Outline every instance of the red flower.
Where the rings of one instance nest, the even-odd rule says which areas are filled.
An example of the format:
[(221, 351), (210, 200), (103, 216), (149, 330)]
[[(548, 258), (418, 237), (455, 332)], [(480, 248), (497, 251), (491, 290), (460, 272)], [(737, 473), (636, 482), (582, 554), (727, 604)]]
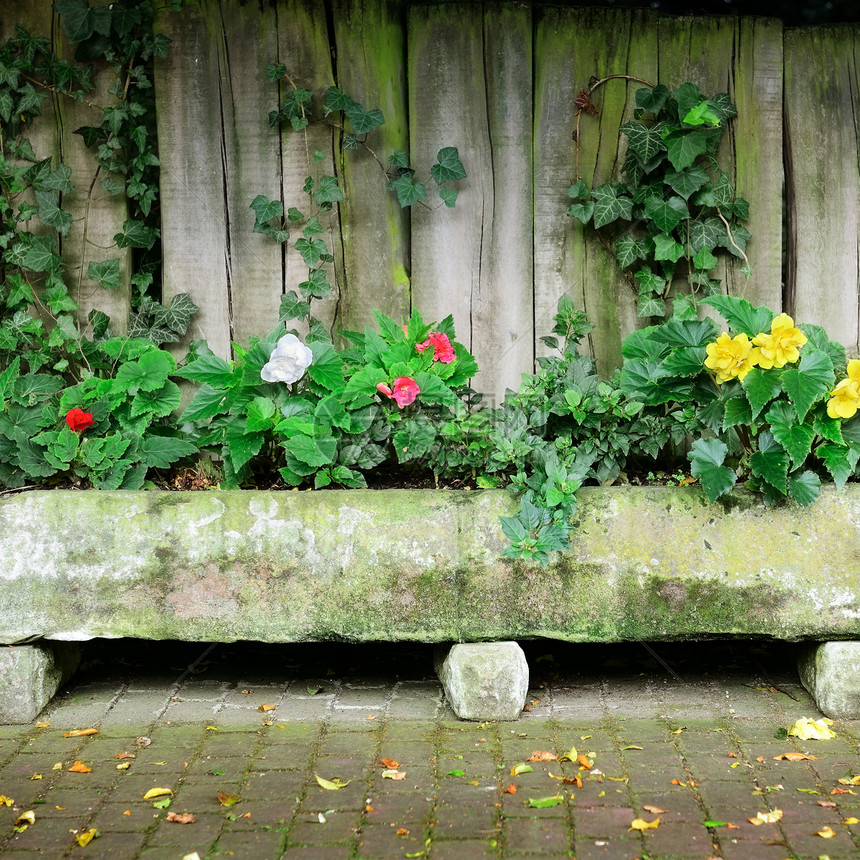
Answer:
[(434, 349), (433, 360), (448, 363), (452, 362), (456, 357), (453, 348), (447, 335), (440, 332), (431, 332), (428, 338), (425, 342), (416, 345), (416, 349), (420, 352), (429, 347)]
[(390, 399), (394, 399), (400, 409), (414, 402), (421, 390), (415, 380), (409, 377), (399, 377), (394, 380), (394, 385), (393, 389), (383, 382), (376, 385), (377, 389), (383, 394)]
[(70, 410), (66, 416), (66, 421), (69, 427), (75, 432), (81, 432), (93, 424), (94, 420), (92, 414), (84, 411), (77, 407)]

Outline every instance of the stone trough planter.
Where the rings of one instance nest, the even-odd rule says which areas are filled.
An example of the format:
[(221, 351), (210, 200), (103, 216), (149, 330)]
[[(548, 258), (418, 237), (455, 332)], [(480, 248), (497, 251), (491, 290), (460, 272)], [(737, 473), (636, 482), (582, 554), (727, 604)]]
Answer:
[(438, 654), (437, 665), (456, 710), (465, 718), (515, 717), (523, 705), (528, 671), (516, 640), (544, 637), (574, 642), (650, 641), (739, 636), (813, 642), (801, 664), (802, 679), (826, 714), (860, 718), (860, 638), (860, 486), (848, 486), (841, 494), (827, 487), (814, 507), (769, 509), (742, 491), (712, 506), (698, 488), (616, 488), (582, 490), (572, 546), (546, 569), (499, 558), (505, 542), (497, 517), (515, 512), (517, 499), (503, 491), (137, 492), (27, 492), (0, 499), (0, 643), (16, 647), (0, 649), (0, 721), (28, 721), (42, 708), (73, 664), (73, 643), (99, 636), (202, 641), (416, 641), (432, 643), (509, 643), (502, 647), (456, 648)]

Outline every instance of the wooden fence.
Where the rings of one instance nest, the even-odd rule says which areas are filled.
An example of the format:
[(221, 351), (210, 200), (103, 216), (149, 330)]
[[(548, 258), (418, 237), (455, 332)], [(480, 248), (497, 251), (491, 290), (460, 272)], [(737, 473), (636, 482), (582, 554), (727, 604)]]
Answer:
[[(261, 193), (301, 208), (305, 175), (337, 172), (346, 196), (324, 225), (335, 260), (331, 276), (336, 293), (320, 312), (332, 329), (356, 329), (370, 321), (373, 307), (402, 319), (414, 305), (429, 319), (454, 314), (459, 339), (473, 349), (482, 367), (477, 386), (496, 397), (531, 370), (561, 293), (570, 292), (596, 325), (589, 344), (604, 374), (619, 364), (622, 337), (638, 324), (633, 293), (602, 246), (567, 215), (566, 189), (574, 177), (574, 97), (593, 75), (628, 74), (674, 87), (689, 79), (707, 93), (727, 91), (740, 111), (720, 146), (719, 159), (751, 206), (750, 280), (731, 264), (719, 272), (727, 291), (790, 313), (799, 321), (819, 323), (857, 355), (860, 282), (860, 155), (857, 128), (860, 111), (860, 26), (785, 29), (774, 19), (665, 17), (642, 10), (552, 8), (507, 2), (411, 4), (394, 0), (185, 0), (183, 13), (161, 12), (157, 26), (173, 40), (168, 58), (156, 63), (155, 78), (160, 155), (165, 299), (186, 291), (200, 308), (192, 336), (206, 338), (217, 353), (229, 356), (230, 343), (272, 330), (282, 294), (308, 277), (300, 256), (253, 232), (252, 198)], [(296, 84), (312, 91), (317, 115), (327, 86), (335, 83), (369, 108), (381, 108), (387, 120), (368, 142), (383, 159), (396, 149), (408, 150), (412, 164), (427, 173), (440, 146), (457, 146), (467, 171), (456, 207), (400, 209), (373, 158), (365, 151), (342, 151), (339, 131), (313, 122), (306, 134), (270, 128), (266, 119), (286, 92), (266, 80), (265, 65), (281, 61)], [(579, 173), (589, 185), (605, 182), (620, 170), (618, 125), (631, 115), (636, 84), (614, 81), (595, 94), (600, 115), (582, 120)], [(89, 217), (89, 236), (68, 239), (63, 248), (86, 295), (81, 261), (117, 256), (94, 236), (111, 236), (124, 219), (124, 202), (113, 197)], [(48, 0), (11, 0), (1, 27), (22, 23), (63, 43)], [(57, 102), (58, 123), (40, 143), (68, 155), (74, 122)], [(316, 165), (307, 155), (320, 148), (328, 159)]]

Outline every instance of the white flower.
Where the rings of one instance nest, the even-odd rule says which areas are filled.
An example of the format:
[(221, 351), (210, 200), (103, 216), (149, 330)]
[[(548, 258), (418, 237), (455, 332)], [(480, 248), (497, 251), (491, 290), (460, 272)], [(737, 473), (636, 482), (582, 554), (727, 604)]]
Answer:
[(278, 340), (277, 345), (270, 355), (269, 361), (261, 370), (261, 378), (267, 382), (282, 382), (290, 384), (299, 380), (313, 361), (313, 352), (306, 346), (293, 334), (287, 334)]

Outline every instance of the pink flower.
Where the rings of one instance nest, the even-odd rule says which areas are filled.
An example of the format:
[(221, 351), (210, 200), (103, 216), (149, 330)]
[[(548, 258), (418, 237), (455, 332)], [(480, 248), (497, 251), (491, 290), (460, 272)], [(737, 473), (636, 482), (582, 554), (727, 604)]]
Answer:
[(434, 349), (433, 361), (439, 360), (443, 363), (451, 363), (456, 357), (453, 348), (447, 335), (440, 332), (431, 332), (429, 338), (425, 342), (416, 345), (416, 349), (420, 352), (429, 347)]
[(66, 421), (71, 430), (75, 432), (81, 432), (93, 424), (94, 420), (92, 414), (84, 411), (77, 407), (69, 410), (66, 416)]
[(414, 402), (421, 390), (415, 380), (409, 377), (398, 377), (394, 382), (393, 389), (384, 383), (378, 383), (376, 387), (383, 394), (390, 399), (394, 399), (400, 409)]

